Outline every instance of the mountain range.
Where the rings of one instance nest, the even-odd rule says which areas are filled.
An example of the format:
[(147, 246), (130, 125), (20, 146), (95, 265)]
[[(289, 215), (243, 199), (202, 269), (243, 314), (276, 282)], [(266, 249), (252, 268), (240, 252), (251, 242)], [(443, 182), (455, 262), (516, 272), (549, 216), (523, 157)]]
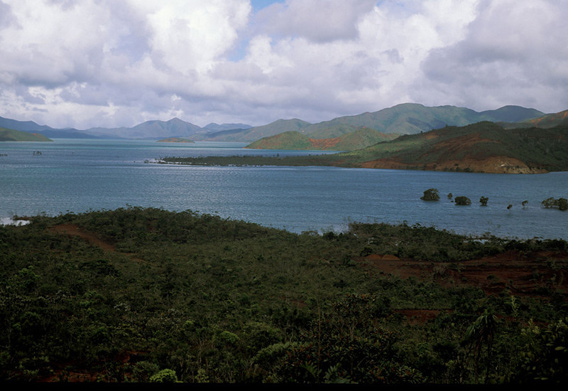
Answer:
[[(82, 130), (71, 128), (58, 129), (28, 121), (19, 121), (0, 117), (0, 127), (16, 130), (38, 133), (50, 138), (114, 138), (137, 139), (159, 139), (175, 137), (188, 138), (198, 141), (234, 141), (250, 143), (268, 137), (287, 132), (294, 131), (313, 139), (329, 139), (338, 138), (363, 129), (371, 129), (386, 135), (393, 134), (399, 135), (419, 133), (448, 126), (462, 126), (483, 121), (487, 121), (506, 124), (505, 127), (520, 123), (524, 126), (547, 126), (548, 122), (557, 123), (562, 114), (556, 113), (556, 118), (541, 119), (546, 114), (535, 109), (518, 106), (505, 106), (498, 109), (479, 112), (464, 107), (448, 106), (427, 107), (417, 103), (408, 103), (398, 105), (375, 112), (341, 117), (313, 124), (299, 119), (280, 119), (262, 126), (252, 126), (244, 124), (211, 124), (201, 127), (177, 118), (166, 121), (147, 121), (133, 127), (107, 128), (93, 128)], [(536, 121), (531, 124), (524, 121)]]
[(233, 131), (229, 133), (200, 135), (201, 139), (220, 141), (236, 141), (253, 142), (265, 137), (273, 136), (288, 131), (295, 131), (315, 139), (323, 139), (340, 137), (358, 130), (364, 127), (378, 131), (384, 134), (414, 134), (447, 126), (463, 126), (481, 121), (502, 122), (519, 122), (539, 117), (546, 114), (538, 110), (516, 106), (505, 106), (495, 110), (477, 112), (471, 109), (453, 106), (427, 107), (421, 104), (408, 103), (398, 105), (375, 112), (356, 115), (339, 117), (334, 119), (313, 124), (298, 119), (278, 120), (266, 125)]

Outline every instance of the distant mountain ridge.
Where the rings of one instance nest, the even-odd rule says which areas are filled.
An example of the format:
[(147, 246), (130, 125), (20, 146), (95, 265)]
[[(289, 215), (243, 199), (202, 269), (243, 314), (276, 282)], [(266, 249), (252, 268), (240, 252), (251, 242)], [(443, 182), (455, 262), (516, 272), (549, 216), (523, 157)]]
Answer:
[(506, 123), (521, 123), (546, 115), (538, 110), (516, 106), (505, 106), (498, 109), (479, 112), (463, 107), (449, 106), (428, 107), (414, 103), (405, 103), (375, 112), (341, 117), (313, 124), (299, 119), (280, 119), (262, 126), (252, 126), (244, 124), (220, 124), (210, 123), (203, 128), (177, 118), (166, 121), (154, 120), (145, 122), (132, 127), (106, 128), (99, 127), (82, 130), (71, 128), (58, 129), (28, 121), (19, 121), (0, 117), (0, 127), (16, 130), (41, 133), (47, 137), (91, 138), (163, 139), (169, 137), (188, 137), (196, 140), (253, 142), (263, 138), (290, 131), (297, 131), (313, 139), (337, 138), (365, 127), (386, 134), (414, 134), (447, 126), (462, 126), (483, 121)]
[(299, 119), (280, 119), (269, 124), (245, 129), (238, 129), (231, 131), (218, 132), (213, 134), (205, 135), (201, 135), (201, 140), (216, 141), (228, 141), (251, 142), (267, 137), (276, 135), (280, 133), (295, 131), (301, 132), (303, 129), (311, 125), (310, 123)]
[(251, 125), (239, 123), (218, 124), (214, 123), (211, 123), (202, 128), (214, 132), (225, 131), (229, 130), (242, 129), (248, 129), (252, 127)]
[(536, 109), (510, 105), (498, 109), (479, 112), (463, 107), (449, 106), (427, 107), (423, 105), (414, 103), (405, 103), (375, 112), (341, 117), (313, 124), (298, 119), (284, 120), (279, 120), (266, 125), (236, 131), (229, 134), (218, 134), (214, 138), (207, 135), (201, 136), (205, 139), (220, 141), (238, 141), (253, 142), (265, 137), (275, 136), (280, 133), (291, 131), (297, 131), (311, 138), (317, 139), (334, 138), (353, 132), (363, 127), (375, 130), (385, 134), (413, 134), (449, 126), (463, 126), (483, 121), (498, 122), (517, 122), (537, 118), (546, 114)]
[(54, 128), (44, 125), (40, 125), (32, 121), (21, 121), (0, 117), (0, 127), (27, 132), (35, 132), (40, 133), (47, 137), (58, 138), (113, 138), (136, 139), (161, 139), (171, 137), (190, 137), (211, 132), (211, 129), (231, 129), (238, 127), (250, 128), (250, 125), (240, 124), (212, 124), (206, 125), (210, 128), (203, 128), (177, 118), (174, 118), (168, 121), (153, 120), (144, 122), (133, 127), (105, 128), (99, 127), (91, 128), (84, 130), (80, 130), (73, 128), (64, 128), (60, 129)]

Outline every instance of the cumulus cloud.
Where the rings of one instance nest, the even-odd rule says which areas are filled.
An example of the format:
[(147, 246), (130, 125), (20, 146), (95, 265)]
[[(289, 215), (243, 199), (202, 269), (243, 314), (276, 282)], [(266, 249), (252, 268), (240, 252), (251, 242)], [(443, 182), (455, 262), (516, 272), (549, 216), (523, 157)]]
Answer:
[[(565, 22), (568, 17), (568, 10), (561, 2), (540, 0), (520, 1), (505, 0), (496, 2), (486, 0), (479, 3), (476, 19), (468, 25), (466, 36), (455, 44), (433, 50), (422, 65), (425, 76), (425, 84), (435, 98), (445, 93), (448, 101), (465, 104), (482, 109), (491, 108), (506, 102), (538, 108), (552, 112), (565, 110), (568, 99), (568, 47), (562, 43), (568, 33), (568, 27)], [(415, 95), (417, 99), (426, 98), (423, 92)]]
[(60, 127), (131, 126), (149, 119), (167, 120), (174, 116), (202, 126), (210, 122), (246, 122), (257, 126), (282, 118), (300, 118), (312, 122), (379, 109), (410, 101), (432, 105), (451, 104), (489, 110), (507, 104), (520, 104), (551, 112), (563, 110), (568, 92), (568, 49), (562, 44), (568, 28), (564, 26), (568, 11), (558, 0), (411, 0), (389, 1), (363, 0), (282, 0), (254, 10), (249, 0), (119, 0), (0, 0), (0, 116), (34, 121)]

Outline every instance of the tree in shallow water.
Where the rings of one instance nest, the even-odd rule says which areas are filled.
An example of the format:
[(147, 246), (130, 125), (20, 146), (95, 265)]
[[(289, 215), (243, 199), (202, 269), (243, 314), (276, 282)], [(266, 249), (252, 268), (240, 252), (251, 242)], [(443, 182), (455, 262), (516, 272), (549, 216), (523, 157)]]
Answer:
[(457, 196), (459, 197), (455, 197), (455, 201), (456, 205), (471, 205), (471, 201), (468, 197), (464, 196)]
[(438, 201), (440, 197), (439, 198), (439, 193), (437, 189), (433, 188), (426, 190), (421, 198), (422, 200), (427, 201)]

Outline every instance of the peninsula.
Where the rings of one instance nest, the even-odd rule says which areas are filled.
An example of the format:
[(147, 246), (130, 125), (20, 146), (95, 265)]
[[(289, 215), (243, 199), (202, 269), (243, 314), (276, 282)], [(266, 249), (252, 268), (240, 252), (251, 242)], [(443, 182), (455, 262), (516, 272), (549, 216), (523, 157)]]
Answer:
[(162, 159), (163, 163), (207, 165), (267, 165), (290, 166), (328, 166), (391, 169), (403, 169), (468, 172), (520, 174), (544, 173), (552, 171), (568, 171), (568, 125), (564, 124), (549, 128), (524, 127), (507, 129), (496, 123), (490, 122), (480, 122), (475, 124), (459, 127), (451, 126), (411, 135), (403, 135), (391, 141), (384, 141), (362, 149), (334, 154), (302, 156), (278, 157), (237, 156), (227, 157), (203, 157), (195, 158), (169, 157)]

